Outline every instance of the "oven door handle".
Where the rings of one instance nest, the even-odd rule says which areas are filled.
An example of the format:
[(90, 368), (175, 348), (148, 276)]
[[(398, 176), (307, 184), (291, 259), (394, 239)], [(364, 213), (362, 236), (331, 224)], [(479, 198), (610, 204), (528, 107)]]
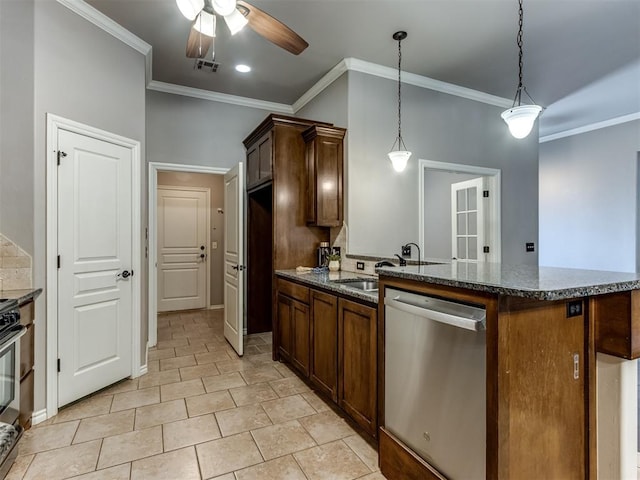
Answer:
[(0, 357), (3, 351), (9, 346), (21, 337), (26, 333), (27, 327), (23, 325), (18, 324), (11, 327), (11, 332), (4, 337), (0, 339)]

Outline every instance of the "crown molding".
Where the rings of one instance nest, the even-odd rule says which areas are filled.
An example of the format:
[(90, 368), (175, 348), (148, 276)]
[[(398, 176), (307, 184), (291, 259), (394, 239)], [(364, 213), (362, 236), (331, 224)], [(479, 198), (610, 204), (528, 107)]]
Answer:
[(218, 102), (248, 107), (270, 111), (276, 113), (288, 114), (290, 115), (294, 114), (293, 108), (289, 105), (271, 102), (238, 96), (220, 93), (196, 88), (182, 86), (153, 80), (147, 85), (147, 89), (167, 93)]
[[(492, 95), (468, 88), (437, 80), (424, 76), (402, 71), (401, 79), (402, 83), (416, 86), (488, 104), (505, 108), (511, 107), (513, 103), (512, 99), (508, 99)], [(392, 80), (397, 80), (399, 70), (354, 58), (345, 58), (345, 62), (348, 70), (359, 72), (375, 76)]]
[(113, 20), (82, 0), (57, 0), (57, 2), (90, 22), (107, 33), (111, 35), (145, 56), (145, 71), (147, 84), (152, 80), (152, 46), (123, 27)]
[(594, 123), (561, 132), (540, 137), (539, 143), (544, 143), (555, 140), (588, 132), (605, 128), (637, 120), (640, 120), (640, 112), (629, 114), (599, 122)]
[(293, 111), (297, 113), (301, 109), (310, 102), (324, 90), (346, 72), (348, 71), (347, 63), (347, 59), (343, 59), (327, 73), (292, 105)]

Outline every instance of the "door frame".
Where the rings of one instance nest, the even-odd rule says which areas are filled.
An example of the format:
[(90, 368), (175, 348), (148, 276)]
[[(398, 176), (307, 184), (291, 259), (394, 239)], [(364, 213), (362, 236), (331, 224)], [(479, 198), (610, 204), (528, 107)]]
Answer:
[(485, 231), (485, 235), (488, 235), (491, 240), (492, 246), (492, 252), (488, 254), (488, 261), (493, 262), (501, 262), (501, 170), (499, 169), (469, 165), (435, 161), (423, 159), (419, 159), (419, 207), (418, 212), (419, 244), (422, 252), (425, 252), (424, 237), (424, 187), (424, 176), (427, 170), (474, 174), (480, 175), (486, 177), (487, 183), (487, 187), (492, 193), (489, 198), (489, 205), (487, 210), (490, 218), (490, 224)]
[(148, 162), (148, 219), (147, 238), (148, 260), (148, 337), (147, 349), (157, 344), (157, 234), (157, 177), (159, 171), (194, 173), (217, 174), (225, 175), (229, 170), (229, 168), (178, 164), (155, 162)]
[(146, 366), (141, 366), (141, 280), (142, 274), (141, 241), (141, 142), (52, 114), (47, 112), (46, 161), (46, 217), (47, 221), (46, 232), (46, 265), (45, 269), (46, 281), (46, 403), (47, 419), (58, 413), (58, 378), (57, 369), (58, 347), (58, 270), (57, 266), (58, 244), (57, 226), (58, 214), (58, 193), (57, 142), (59, 130), (64, 130), (122, 146), (130, 150), (132, 155), (131, 173), (132, 201), (132, 252), (131, 269), (139, 274), (131, 277), (132, 299), (131, 308), (132, 328), (131, 337), (132, 341), (131, 372), (132, 379), (146, 372)]
[[(169, 190), (198, 192), (205, 193), (206, 199), (206, 234), (205, 245), (207, 245), (207, 251), (208, 253), (205, 258), (206, 269), (205, 304), (208, 309), (210, 306), (211, 275), (210, 266), (210, 261), (211, 251), (210, 247), (211, 239), (211, 189), (207, 187), (193, 187), (169, 185), (158, 185), (156, 189), (156, 195), (159, 188)], [(156, 219), (156, 229), (154, 230), (157, 240), (157, 216)], [(156, 206), (156, 215), (157, 213), (157, 204)], [(156, 289), (156, 296), (157, 294), (157, 287)]]

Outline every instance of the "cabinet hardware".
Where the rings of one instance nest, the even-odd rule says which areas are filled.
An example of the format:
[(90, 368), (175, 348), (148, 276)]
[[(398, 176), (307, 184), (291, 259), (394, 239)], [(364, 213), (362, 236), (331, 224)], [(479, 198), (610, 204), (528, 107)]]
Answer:
[(579, 353), (574, 353), (573, 358), (573, 376), (574, 380), (578, 380), (580, 377), (579, 357)]

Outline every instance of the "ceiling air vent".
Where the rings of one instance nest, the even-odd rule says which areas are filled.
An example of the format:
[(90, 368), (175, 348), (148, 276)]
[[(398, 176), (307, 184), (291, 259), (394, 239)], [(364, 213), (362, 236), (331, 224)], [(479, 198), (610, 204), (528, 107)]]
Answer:
[(207, 71), (214, 73), (217, 72), (220, 65), (219, 63), (211, 60), (207, 60), (199, 58), (196, 58), (194, 65), (194, 69), (198, 70)]

